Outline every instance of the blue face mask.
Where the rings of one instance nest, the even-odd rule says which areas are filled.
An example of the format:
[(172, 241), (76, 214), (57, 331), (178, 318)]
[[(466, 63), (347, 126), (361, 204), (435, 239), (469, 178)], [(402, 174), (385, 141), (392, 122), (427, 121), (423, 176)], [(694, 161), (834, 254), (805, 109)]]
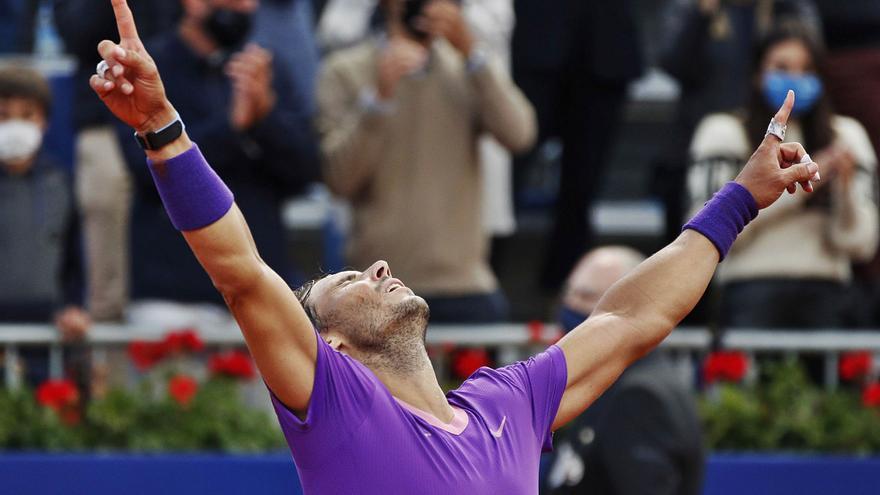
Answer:
[(565, 334), (571, 331), (586, 320), (589, 316), (589, 314), (584, 314), (570, 308), (563, 306), (560, 310), (558, 320)]
[(793, 90), (795, 94), (795, 104), (792, 112), (793, 116), (800, 116), (810, 111), (816, 104), (822, 95), (823, 87), (821, 80), (814, 74), (794, 75), (781, 71), (770, 71), (763, 78), (763, 93), (767, 104), (774, 110), (782, 106), (786, 97), (788, 90)]

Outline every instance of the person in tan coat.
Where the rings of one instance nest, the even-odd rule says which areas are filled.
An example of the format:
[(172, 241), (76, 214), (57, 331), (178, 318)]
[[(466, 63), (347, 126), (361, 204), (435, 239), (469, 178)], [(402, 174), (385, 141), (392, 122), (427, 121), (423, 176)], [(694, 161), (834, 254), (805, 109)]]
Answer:
[(487, 237), (481, 221), (482, 190), (478, 145), (481, 134), (488, 133), (512, 153), (529, 149), (537, 135), (533, 108), (507, 75), (501, 63), (477, 45), (462, 16), (459, 4), (448, 0), (425, 2), (386, 0), (381, 7), (387, 19), (385, 32), (360, 44), (334, 53), (326, 62), (318, 86), (319, 120), (324, 178), (332, 191), (352, 203), (353, 219), (347, 250), (349, 262), (358, 267), (381, 255), (431, 303), (433, 321), (501, 321), (507, 316), (507, 305), (487, 261)]
[(707, 116), (698, 127), (690, 147), (694, 163), (688, 174), (691, 210), (696, 212), (711, 195), (710, 188), (731, 178), (750, 155), (752, 145), (762, 137), (762, 112), (774, 105), (773, 97), (780, 98), (791, 84), (800, 86), (788, 137), (813, 150), (812, 157), (820, 166), (821, 179), (813, 196), (800, 192), (782, 198), (745, 229), (717, 276), (722, 286), (720, 324), (724, 327), (779, 328), (841, 328), (853, 324), (849, 303), (853, 262), (871, 260), (878, 246), (878, 213), (875, 187), (877, 159), (865, 129), (855, 120), (832, 113), (828, 96), (822, 93), (821, 58), (817, 45), (800, 25), (778, 27), (759, 44), (753, 80), (752, 104), (744, 115), (718, 114)]

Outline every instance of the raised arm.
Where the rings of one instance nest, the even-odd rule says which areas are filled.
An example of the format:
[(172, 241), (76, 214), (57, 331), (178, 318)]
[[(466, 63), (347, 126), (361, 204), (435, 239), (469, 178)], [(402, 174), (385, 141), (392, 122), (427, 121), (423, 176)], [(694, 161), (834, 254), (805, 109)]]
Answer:
[[(159, 149), (147, 151), (147, 158), (167, 210), (226, 302), (243, 331), (247, 344), (266, 383), (285, 404), (296, 410), (305, 410), (311, 394), (317, 348), (315, 333), (308, 318), (287, 284), (260, 259), (246, 223), (229, 192), (206, 163), (184, 131), (177, 139)], [(131, 12), (125, 0), (111, 0), (121, 40), (119, 44), (106, 40), (98, 44), (98, 52), (111, 68), (102, 75), (92, 75), (90, 85), (115, 115), (142, 135), (161, 129), (176, 120), (176, 113), (167, 98), (156, 66), (139, 39)]]
[[(672, 243), (651, 257), (612, 287), (600, 301), (592, 316), (559, 342), (566, 359), (568, 374), (566, 389), (553, 428), (558, 428), (577, 416), (617, 379), (626, 367), (658, 345), (693, 308), (704, 292), (720, 259), (720, 250), (730, 246), (720, 246), (718, 234), (701, 227), (699, 231), (688, 228)], [(721, 229), (744, 209), (765, 208), (777, 200), (785, 190), (794, 191), (799, 182), (806, 191), (813, 190), (809, 180), (819, 168), (815, 163), (800, 164), (805, 151), (799, 144), (782, 144), (771, 134), (763, 142), (736, 179), (732, 189), (740, 191), (740, 205), (722, 201), (707, 205), (714, 220), (710, 226)], [(791, 92), (775, 119), (786, 123), (795, 98)]]

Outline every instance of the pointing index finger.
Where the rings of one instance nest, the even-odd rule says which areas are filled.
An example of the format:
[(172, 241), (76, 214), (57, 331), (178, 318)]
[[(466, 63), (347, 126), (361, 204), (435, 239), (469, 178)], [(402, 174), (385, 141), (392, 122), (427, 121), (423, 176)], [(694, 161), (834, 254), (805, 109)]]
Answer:
[(126, 0), (111, 0), (112, 5), (121, 42), (122, 41), (127, 40), (138, 41), (139, 43), (139, 38), (133, 16)]
[(787, 125), (792, 110), (794, 105), (795, 97), (794, 91), (789, 90), (787, 94), (784, 102), (774, 117), (776, 121), (783, 125)]

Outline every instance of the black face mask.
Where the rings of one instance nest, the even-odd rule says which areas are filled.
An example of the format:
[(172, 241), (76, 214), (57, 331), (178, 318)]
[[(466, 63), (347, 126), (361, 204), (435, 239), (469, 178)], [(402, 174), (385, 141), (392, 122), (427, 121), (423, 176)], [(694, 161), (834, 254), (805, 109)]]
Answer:
[(228, 50), (238, 47), (243, 43), (250, 33), (253, 21), (253, 16), (249, 13), (239, 12), (227, 9), (215, 9), (205, 21), (204, 26), (209, 35), (223, 48)]

